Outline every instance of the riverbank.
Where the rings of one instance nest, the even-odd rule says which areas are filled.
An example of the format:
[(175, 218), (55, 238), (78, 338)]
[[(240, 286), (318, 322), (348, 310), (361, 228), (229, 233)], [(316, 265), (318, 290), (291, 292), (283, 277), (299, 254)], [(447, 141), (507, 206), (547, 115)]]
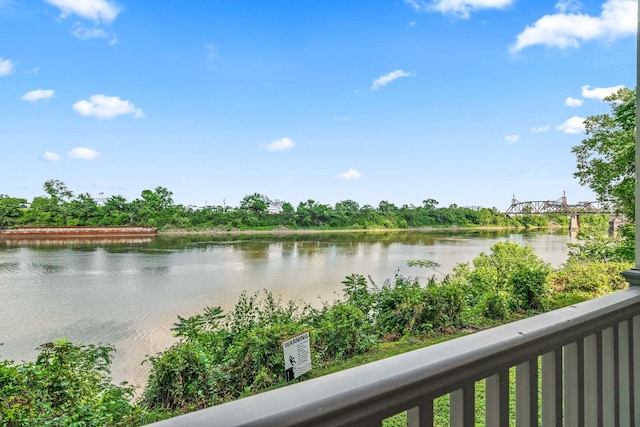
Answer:
[(278, 228), (262, 230), (254, 229), (250, 230), (246, 229), (244, 230), (234, 229), (230, 230), (216, 229), (193, 230), (172, 228), (158, 231), (158, 235), (171, 236), (181, 236), (200, 235), (205, 236), (228, 235), (292, 235), (315, 234), (350, 233), (370, 233), (393, 232), (409, 232), (413, 231), (420, 232), (447, 231), (464, 231), (469, 230), (490, 231), (513, 230), (527, 230), (548, 228), (550, 230), (555, 230), (559, 228), (557, 225), (550, 225), (547, 227), (524, 227), (502, 226), (476, 226), (466, 227), (454, 226), (432, 227), (406, 228), (380, 228), (358, 229), (300, 229)]
[(157, 235), (157, 230), (155, 227), (139, 226), (58, 226), (54, 227), (44, 226), (39, 227), (21, 227), (17, 228), (0, 230), (0, 238), (13, 239), (22, 239), (27, 238), (34, 239), (51, 238), (55, 239), (74, 238), (95, 238), (118, 237), (153, 237)]

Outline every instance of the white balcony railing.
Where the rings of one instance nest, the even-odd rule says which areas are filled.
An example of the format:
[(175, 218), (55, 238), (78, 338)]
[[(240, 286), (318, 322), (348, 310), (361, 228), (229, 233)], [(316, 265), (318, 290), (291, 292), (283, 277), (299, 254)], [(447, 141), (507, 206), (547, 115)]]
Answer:
[[(434, 399), (448, 394), (450, 402), (449, 426), (473, 426), (477, 423), (493, 426), (508, 426), (515, 419), (517, 426), (640, 426), (640, 391), (635, 393), (635, 384), (640, 385), (640, 287), (632, 287), (627, 290), (404, 354), (170, 419), (154, 424), (159, 427), (180, 426), (380, 426), (385, 418), (406, 411), (408, 426), (432, 426), (434, 422)], [(475, 408), (477, 381), (485, 381), (485, 408)], [(510, 396), (509, 372), (515, 368), (515, 395)], [(510, 400), (515, 400), (515, 408), (510, 407)]]

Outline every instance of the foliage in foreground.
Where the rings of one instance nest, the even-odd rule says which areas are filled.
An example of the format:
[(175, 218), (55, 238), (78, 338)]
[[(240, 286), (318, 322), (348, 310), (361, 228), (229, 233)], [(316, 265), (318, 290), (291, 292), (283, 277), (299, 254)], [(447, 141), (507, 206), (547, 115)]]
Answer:
[(132, 401), (134, 389), (124, 384), (118, 386), (111, 383), (109, 367), (113, 348), (106, 346), (76, 346), (65, 340), (60, 340), (40, 346), (40, 353), (35, 362), (16, 364), (11, 361), (0, 361), (0, 425), (16, 426), (48, 425), (52, 426), (71, 425), (125, 425), (131, 422), (137, 410)]
[[(149, 357), (150, 373), (147, 386), (140, 398), (135, 401), (133, 388), (124, 384), (112, 385), (110, 375), (111, 347), (75, 346), (63, 340), (43, 345), (36, 362), (17, 364), (11, 361), (0, 362), (0, 424), (13, 426), (32, 425), (140, 425), (165, 417), (209, 406), (286, 384), (282, 346), (282, 341), (306, 331), (310, 333), (314, 366), (325, 365), (362, 356), (393, 341), (412, 340), (494, 325), (515, 318), (570, 304), (626, 287), (619, 273), (629, 267), (629, 263), (607, 261), (589, 262), (585, 260), (590, 251), (575, 252), (565, 267), (554, 271), (527, 247), (504, 241), (494, 245), (489, 253), (482, 253), (470, 263), (458, 265), (451, 274), (437, 281), (435, 276), (423, 283), (419, 279), (398, 275), (379, 286), (366, 276), (355, 274), (344, 278), (342, 298), (318, 308), (277, 299), (269, 292), (242, 295), (232, 311), (226, 314), (218, 307), (205, 308), (202, 313), (186, 318), (179, 317), (173, 330), (180, 340), (167, 350)], [(410, 261), (411, 266), (435, 269), (438, 265), (427, 260)], [(302, 376), (301, 380), (314, 376), (312, 372)]]

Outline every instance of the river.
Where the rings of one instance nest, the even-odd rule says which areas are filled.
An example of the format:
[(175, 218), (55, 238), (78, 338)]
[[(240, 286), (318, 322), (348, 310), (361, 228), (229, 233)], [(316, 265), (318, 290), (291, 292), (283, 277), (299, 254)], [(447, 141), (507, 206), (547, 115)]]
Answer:
[(556, 267), (566, 261), (568, 233), (473, 231), (347, 233), (271, 236), (193, 236), (136, 240), (122, 239), (115, 241), (0, 241), (0, 344), (0, 358), (21, 361), (34, 360), (39, 345), (57, 338), (65, 337), (78, 344), (111, 344), (117, 349), (111, 371), (115, 382), (126, 381), (143, 386), (147, 375), (147, 366), (140, 364), (145, 358), (170, 346), (175, 341), (170, 330), (179, 315), (184, 317), (199, 313), (205, 306), (220, 306), (226, 310), (231, 309), (243, 291), (254, 292), (266, 289), (283, 299), (320, 305), (324, 301), (333, 301), (341, 294), (342, 280), (352, 273), (368, 275), (379, 285), (398, 271), (405, 276), (429, 277), (440, 273), (405, 265), (408, 260), (426, 259), (440, 264), (438, 271), (447, 274), (458, 263), (469, 261), (498, 241), (507, 240), (531, 246), (539, 257)]

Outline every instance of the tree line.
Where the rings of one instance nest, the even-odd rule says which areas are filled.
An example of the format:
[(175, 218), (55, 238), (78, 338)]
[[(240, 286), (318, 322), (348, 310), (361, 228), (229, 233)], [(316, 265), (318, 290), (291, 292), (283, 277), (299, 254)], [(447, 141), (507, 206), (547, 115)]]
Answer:
[(75, 195), (61, 180), (47, 180), (42, 187), (46, 195), (34, 197), (30, 204), (24, 199), (0, 194), (0, 228), (11, 228), (23, 226), (118, 226), (131, 225), (163, 228), (240, 230), (244, 229), (305, 228), (340, 229), (398, 229), (440, 226), (493, 226), (498, 227), (521, 226), (527, 227), (548, 226), (550, 221), (566, 225), (566, 218), (560, 215), (552, 216), (526, 215), (510, 218), (494, 208), (479, 208), (461, 207), (454, 204), (441, 208), (435, 199), (425, 199), (420, 206), (405, 204), (399, 207), (387, 201), (382, 201), (375, 207), (367, 204), (362, 206), (354, 200), (343, 200), (334, 205), (324, 204), (310, 199), (299, 203), (295, 208), (291, 203), (271, 200), (268, 196), (256, 193), (245, 196), (237, 207), (229, 206), (207, 206), (198, 208), (174, 203), (172, 192), (164, 187), (141, 191), (141, 196), (130, 202), (120, 194), (97, 200), (88, 193)]

